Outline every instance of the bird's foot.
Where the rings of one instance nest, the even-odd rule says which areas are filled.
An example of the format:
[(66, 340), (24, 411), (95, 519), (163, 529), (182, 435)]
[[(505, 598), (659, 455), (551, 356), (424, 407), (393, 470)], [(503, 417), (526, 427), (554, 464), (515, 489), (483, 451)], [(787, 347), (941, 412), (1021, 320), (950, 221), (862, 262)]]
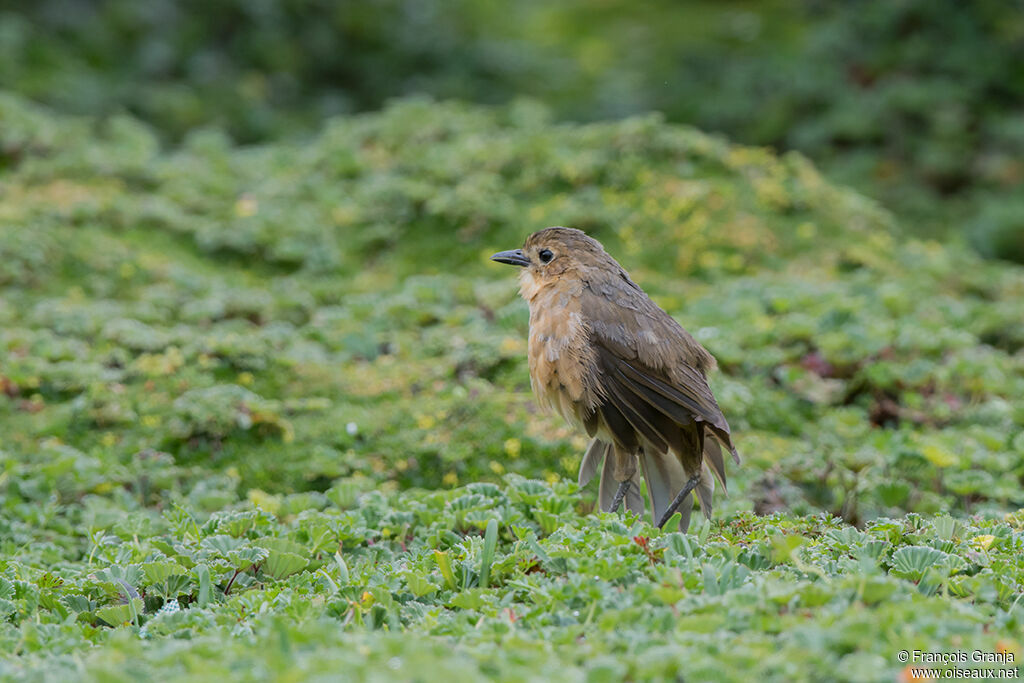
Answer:
[(629, 490), (631, 483), (628, 479), (620, 483), (614, 497), (609, 511), (613, 513), (617, 511)]
[(677, 495), (662, 515), (658, 522), (657, 527), (661, 528), (672, 516), (683, 501), (700, 482), (700, 472), (689, 479), (684, 487)]

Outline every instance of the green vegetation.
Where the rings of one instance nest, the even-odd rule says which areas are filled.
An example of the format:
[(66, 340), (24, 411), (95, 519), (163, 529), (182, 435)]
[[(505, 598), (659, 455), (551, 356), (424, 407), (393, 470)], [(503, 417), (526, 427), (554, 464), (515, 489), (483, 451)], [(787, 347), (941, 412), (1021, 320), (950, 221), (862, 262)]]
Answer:
[[(641, 680), (680, 672), (691, 680), (748, 680), (751, 666), (778, 680), (894, 680), (899, 649), (1023, 652), (1024, 482), (1024, 273), (960, 247), (902, 237), (888, 213), (858, 194), (832, 186), (801, 156), (738, 146), (648, 117), (583, 126), (552, 123), (547, 110), (519, 101), (499, 110), (411, 99), (372, 114), (332, 120), (311, 140), (239, 148), (213, 129), (191, 132), (174, 151), (163, 151), (152, 128), (126, 116), (105, 120), (58, 116), (8, 94), (0, 99), (0, 645), (5, 678), (201, 679), (339, 676), (364, 679)], [(743, 454), (715, 520), (687, 535), (660, 532), (643, 520), (591, 513), (594, 495), (571, 484), (585, 442), (554, 418), (535, 414), (525, 364), (526, 309), (509, 272), (485, 258), (550, 223), (589, 230), (718, 357), (723, 370), (711, 379)]]
[(1024, 194), (1024, 123), (1024, 0), (894, 0), (890, 2), (702, 0), (688, 2), (604, 0), (481, 2), (477, 0), (380, 0), (370, 3), (337, 3), (320, 0), (147, 0), (41, 0), (0, 7), (0, 85), (74, 113), (131, 113), (153, 124), (165, 138), (177, 140), (199, 125), (221, 124), (239, 141), (263, 140), (317, 128), (325, 115), (377, 109), (392, 97), (421, 93), (494, 104), (527, 94), (545, 103), (560, 119), (591, 121), (657, 110), (673, 120), (724, 133), (737, 142), (802, 151), (835, 181), (858, 187), (897, 211), (910, 229), (923, 236), (966, 229), (983, 254), (1018, 260), (1024, 258), (1024, 234), (1014, 196)]

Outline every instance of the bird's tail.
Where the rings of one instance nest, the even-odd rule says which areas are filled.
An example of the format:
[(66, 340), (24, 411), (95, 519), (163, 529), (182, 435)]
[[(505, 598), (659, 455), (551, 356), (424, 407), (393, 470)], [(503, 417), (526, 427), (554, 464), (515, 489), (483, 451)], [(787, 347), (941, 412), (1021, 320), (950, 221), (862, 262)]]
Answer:
[[(652, 506), (652, 520), (656, 524), (676, 496), (686, 485), (693, 473), (688, 472), (677, 455), (671, 451), (659, 452), (650, 448), (641, 448), (639, 461), (640, 467), (630, 476), (631, 486), (624, 500), (627, 509), (641, 514), (645, 507), (640, 488), (640, 476), (642, 472)], [(595, 438), (589, 446), (581, 463), (578, 479), (580, 487), (587, 486), (600, 468), (599, 505), (604, 512), (610, 509), (620, 482), (615, 473), (615, 460), (623, 455), (617, 452), (612, 444)], [(701, 478), (694, 491), (702, 511), (707, 518), (711, 517), (716, 477), (725, 491), (726, 481), (721, 447), (715, 439), (705, 439), (703, 446), (703, 458), (695, 460), (700, 464)], [(685, 532), (689, 527), (693, 504), (689, 494), (677, 508), (682, 517), (678, 528)]]
[[(670, 452), (660, 452), (648, 447), (641, 450), (640, 463), (652, 508), (652, 519), (655, 525), (670, 505), (676, 496), (685, 486), (690, 477), (685, 472), (678, 458)], [(680, 531), (686, 531), (689, 525), (692, 508), (692, 497), (688, 494), (677, 510), (683, 515), (679, 525)]]
[[(623, 478), (623, 472), (629, 472), (626, 478), (631, 484), (623, 500), (627, 509), (638, 514), (642, 514), (644, 510), (644, 501), (641, 491), (640, 473), (635, 463), (635, 456), (616, 449), (613, 445), (608, 444), (603, 448), (604, 454), (604, 462), (601, 474), (598, 499), (600, 507), (603, 511), (610, 511), (618, 488)], [(590, 448), (583, 461), (587, 464), (587, 457), (591, 455)], [(583, 479), (583, 470), (581, 466), (581, 482)]]
[(586, 486), (592, 479), (604, 462), (607, 452), (611, 448), (611, 444), (596, 438), (591, 441), (591, 442), (583, 457), (580, 467), (578, 478), (578, 483), (581, 488)]
[[(650, 448), (643, 448), (641, 452), (640, 463), (652, 507), (652, 520), (656, 524), (671, 504), (675, 497), (686, 485), (689, 480), (697, 471), (690, 472), (683, 465), (679, 456), (671, 451), (659, 452)], [(704, 442), (704, 458), (696, 459), (699, 464), (700, 480), (693, 492), (696, 496), (705, 517), (710, 519), (713, 507), (714, 478), (717, 476), (725, 487), (724, 467), (720, 464), (722, 458), (721, 449), (711, 438)], [(681, 515), (679, 530), (685, 532), (689, 527), (693, 504), (691, 495), (687, 495), (677, 509)]]

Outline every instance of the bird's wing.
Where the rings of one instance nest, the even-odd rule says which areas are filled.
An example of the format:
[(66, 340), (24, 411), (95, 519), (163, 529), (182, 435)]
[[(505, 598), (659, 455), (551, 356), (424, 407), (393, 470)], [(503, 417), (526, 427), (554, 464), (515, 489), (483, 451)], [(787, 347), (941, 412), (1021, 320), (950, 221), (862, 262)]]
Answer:
[[(609, 411), (624, 420), (656, 447), (678, 444), (679, 430), (701, 421), (738, 458), (731, 442), (728, 424), (707, 384), (705, 369), (713, 366), (713, 358), (674, 319), (659, 308), (623, 273), (617, 278), (588, 282), (581, 295), (581, 313), (590, 328), (590, 341), (595, 350)], [(718, 463), (712, 458), (712, 467), (718, 471)], [(724, 484), (724, 471), (719, 474)]]

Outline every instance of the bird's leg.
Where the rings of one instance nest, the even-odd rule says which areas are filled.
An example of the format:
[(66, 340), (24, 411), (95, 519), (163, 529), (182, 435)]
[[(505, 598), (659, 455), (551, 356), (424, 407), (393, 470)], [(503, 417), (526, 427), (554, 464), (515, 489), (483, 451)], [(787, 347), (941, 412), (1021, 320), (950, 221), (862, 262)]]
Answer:
[(617, 511), (629, 489), (631, 482), (628, 480), (621, 481), (615, 494), (609, 511), (613, 513)]
[(661, 528), (675, 512), (683, 501), (700, 482), (700, 471), (689, 479), (684, 487), (677, 495), (665, 511), (658, 522), (657, 527)]

